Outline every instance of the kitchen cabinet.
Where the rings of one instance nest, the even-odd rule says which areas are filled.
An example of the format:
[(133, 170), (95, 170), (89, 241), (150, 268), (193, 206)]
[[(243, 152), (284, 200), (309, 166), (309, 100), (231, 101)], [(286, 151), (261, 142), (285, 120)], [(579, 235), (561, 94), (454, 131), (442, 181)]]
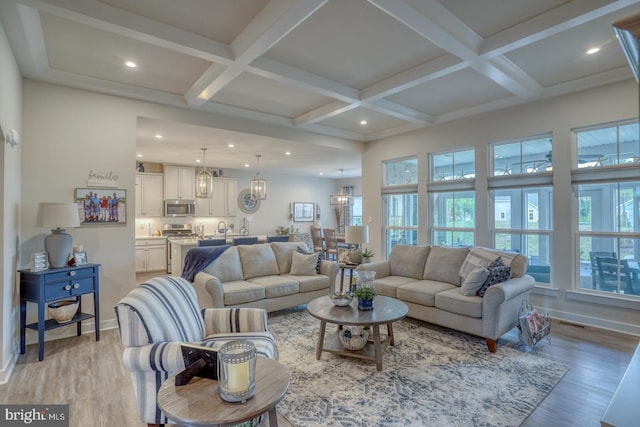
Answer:
[(196, 216), (231, 217), (236, 216), (237, 196), (237, 180), (224, 178), (213, 178), (213, 195), (211, 199), (196, 199)]
[(195, 167), (172, 165), (164, 165), (164, 199), (174, 199), (195, 200)]
[(136, 176), (135, 201), (135, 217), (159, 217), (163, 216), (163, 174), (139, 173)]
[(159, 271), (166, 271), (167, 267), (167, 243), (166, 238), (137, 238), (136, 241), (135, 253), (136, 273)]

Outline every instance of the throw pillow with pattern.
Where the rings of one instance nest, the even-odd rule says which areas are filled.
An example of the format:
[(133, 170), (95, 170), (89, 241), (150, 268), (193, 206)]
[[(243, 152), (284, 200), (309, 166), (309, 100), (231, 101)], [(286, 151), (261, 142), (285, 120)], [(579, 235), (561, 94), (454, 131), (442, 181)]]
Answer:
[(511, 278), (512, 271), (510, 266), (506, 266), (503, 261), (501, 257), (498, 257), (488, 266), (489, 274), (486, 280), (477, 292), (477, 296), (483, 297), (489, 287), (495, 284), (503, 282)]

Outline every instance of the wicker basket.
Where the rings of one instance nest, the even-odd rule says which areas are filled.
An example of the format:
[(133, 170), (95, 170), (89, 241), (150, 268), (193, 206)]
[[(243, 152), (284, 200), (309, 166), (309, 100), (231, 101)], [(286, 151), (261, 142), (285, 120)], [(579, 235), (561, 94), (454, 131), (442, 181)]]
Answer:
[(362, 349), (366, 345), (369, 335), (369, 331), (362, 327), (358, 326), (356, 327), (344, 327), (344, 329), (340, 330), (338, 334), (339, 339), (345, 349), (350, 350), (356, 351)]
[(64, 323), (72, 320), (78, 309), (78, 305), (79, 305), (77, 300), (67, 300), (63, 301), (57, 301), (49, 304), (49, 312), (53, 319), (59, 323)]

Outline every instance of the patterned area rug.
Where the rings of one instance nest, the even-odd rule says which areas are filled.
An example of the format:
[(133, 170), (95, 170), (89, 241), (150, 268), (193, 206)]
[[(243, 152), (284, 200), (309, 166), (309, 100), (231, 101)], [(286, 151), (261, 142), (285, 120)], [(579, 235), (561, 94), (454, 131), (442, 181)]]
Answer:
[[(269, 314), (269, 327), (276, 338), (281, 361), (291, 372), (290, 390), (276, 409), (297, 426), (519, 426), (556, 385), (567, 371), (565, 366), (536, 356), (503, 346), (494, 354), (488, 352), (484, 339), (471, 336), (411, 319), (394, 323), (395, 346), (388, 346), (383, 356), (383, 372), (377, 372), (375, 364), (324, 352), (319, 362), (314, 358), (320, 322), (303, 311), (286, 311)], [(327, 324), (327, 334), (335, 332), (335, 325)]]

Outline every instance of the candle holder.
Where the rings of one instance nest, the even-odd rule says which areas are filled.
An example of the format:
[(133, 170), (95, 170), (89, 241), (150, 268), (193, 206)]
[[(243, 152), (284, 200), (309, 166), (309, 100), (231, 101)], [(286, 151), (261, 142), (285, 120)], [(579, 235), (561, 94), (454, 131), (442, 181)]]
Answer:
[(256, 351), (253, 343), (245, 340), (231, 341), (223, 345), (218, 352), (219, 370), (218, 374), (221, 398), (227, 402), (238, 403), (243, 403), (255, 395), (255, 379)]

